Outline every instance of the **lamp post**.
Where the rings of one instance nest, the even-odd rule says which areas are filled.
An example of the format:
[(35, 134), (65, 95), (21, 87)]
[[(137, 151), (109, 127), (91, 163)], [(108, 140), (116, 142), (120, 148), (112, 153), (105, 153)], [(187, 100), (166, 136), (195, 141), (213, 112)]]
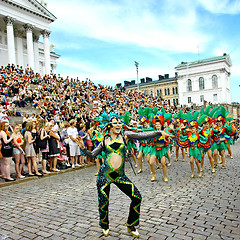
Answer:
[(137, 74), (137, 82), (138, 88), (138, 92), (139, 94), (139, 89), (138, 76), (138, 69), (139, 63), (135, 61), (135, 65)]

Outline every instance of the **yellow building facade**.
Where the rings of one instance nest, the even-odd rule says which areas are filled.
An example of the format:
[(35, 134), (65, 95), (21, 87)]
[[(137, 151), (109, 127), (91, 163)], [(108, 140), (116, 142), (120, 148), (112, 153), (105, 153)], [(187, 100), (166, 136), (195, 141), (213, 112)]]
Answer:
[(138, 90), (146, 95), (151, 96), (156, 98), (160, 98), (165, 101), (166, 101), (171, 105), (176, 105), (176, 107), (179, 103), (178, 85), (177, 76), (169, 79), (168, 74), (164, 74), (166, 75), (164, 76), (159, 75), (159, 79), (157, 80), (152, 80), (151, 78), (141, 79), (139, 85), (138, 83), (136, 84), (134, 80), (132, 81), (125, 81), (124, 83), (124, 87), (128, 90)]

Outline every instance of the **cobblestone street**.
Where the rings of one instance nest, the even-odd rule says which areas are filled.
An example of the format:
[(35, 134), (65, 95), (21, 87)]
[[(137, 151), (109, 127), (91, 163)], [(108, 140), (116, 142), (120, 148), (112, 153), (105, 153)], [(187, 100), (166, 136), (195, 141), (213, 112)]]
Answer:
[[(145, 159), (143, 164), (144, 168), (142, 173), (136, 176), (132, 172), (129, 163), (126, 163), (126, 174), (133, 181), (140, 191), (143, 198), (139, 230), (141, 239), (210, 239), (214, 240), (223, 239), (240, 239), (240, 201), (239, 194), (240, 190), (239, 169), (240, 140), (232, 147), (234, 160), (226, 156), (226, 169), (221, 169), (221, 166), (217, 166), (215, 175), (211, 173), (209, 161), (205, 155), (203, 178), (190, 178), (191, 173), (189, 160), (173, 162), (167, 173), (169, 181), (168, 183), (163, 182), (161, 169), (157, 171), (157, 181), (151, 182), (150, 169)], [(36, 179), (0, 188), (0, 239), (34, 239), (38, 240), (47, 239), (104, 239), (101, 229), (98, 224), (98, 216), (96, 182), (95, 172), (96, 166)], [(118, 190), (115, 185), (111, 185), (110, 202), (110, 235), (105, 239), (134, 239), (127, 233), (125, 225), (127, 219), (130, 200)]]

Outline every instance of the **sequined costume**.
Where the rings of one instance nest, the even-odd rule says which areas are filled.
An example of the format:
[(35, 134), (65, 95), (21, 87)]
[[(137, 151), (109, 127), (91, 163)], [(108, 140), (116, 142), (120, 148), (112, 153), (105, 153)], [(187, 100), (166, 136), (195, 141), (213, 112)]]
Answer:
[(213, 137), (212, 135), (213, 141), (212, 149), (213, 151), (216, 149), (220, 152), (223, 150), (227, 150), (227, 142), (229, 141), (230, 137), (236, 134), (237, 133), (236, 129), (232, 126), (225, 124), (225, 126), (223, 127), (215, 127), (211, 130), (213, 130)]
[(193, 134), (194, 133), (189, 133), (187, 138), (189, 143), (189, 154), (190, 158), (191, 156), (195, 158), (200, 162), (201, 160), (201, 153), (198, 147), (199, 145), (199, 133)]
[(213, 130), (213, 134), (212, 138), (213, 140), (212, 151), (214, 151), (216, 149), (220, 152), (227, 149), (226, 143), (225, 142), (226, 140), (220, 140), (224, 138), (225, 139), (224, 134), (225, 136), (225, 128), (223, 127), (218, 127), (218, 126), (211, 129)]
[[(96, 132), (92, 139), (92, 141), (95, 149), (97, 146), (98, 146), (103, 139), (103, 134), (97, 131), (94, 132)], [(102, 164), (102, 157), (104, 160), (105, 156), (105, 152), (103, 151), (96, 157), (100, 160), (100, 164)]]
[[(125, 169), (126, 148), (125, 144), (119, 141), (119, 136), (114, 140), (109, 136), (105, 136), (102, 142), (92, 152), (86, 149), (87, 148), (83, 149), (84, 153), (91, 158), (96, 157), (101, 151), (105, 151), (106, 154), (106, 158), (99, 171), (97, 179), (98, 199), (100, 219), (99, 224), (104, 229), (109, 229), (108, 210), (109, 202), (110, 184), (113, 183), (123, 192), (132, 199), (131, 200), (129, 215), (127, 222), (130, 226), (136, 226), (139, 224), (140, 208), (142, 198), (140, 193), (136, 187), (125, 174), (124, 167)], [(128, 131), (126, 131), (123, 136), (125, 136), (129, 139), (134, 139), (141, 140), (156, 137), (161, 135), (161, 131), (156, 131), (136, 133)], [(116, 169), (112, 167), (110, 160), (113, 154), (118, 154), (122, 158), (122, 162), (119, 168)], [(111, 141), (109, 145), (105, 145), (105, 138), (109, 137)]]
[(188, 134), (185, 127), (185, 129), (180, 129), (180, 127), (177, 131), (176, 136), (176, 144), (181, 148), (187, 148), (188, 146), (188, 140), (187, 138)]
[(203, 128), (199, 132), (199, 146), (200, 152), (201, 150), (204, 154), (205, 153), (209, 150), (211, 150), (212, 145), (212, 141), (211, 137), (213, 132), (209, 128), (208, 130)]
[[(154, 155), (160, 160), (161, 160), (161, 158), (165, 156), (167, 158), (168, 158), (168, 154), (167, 153), (169, 148), (168, 146), (168, 142), (164, 141), (164, 139), (161, 135), (160, 137), (153, 138), (153, 145), (152, 149), (150, 153), (151, 156)], [(164, 145), (159, 147), (159, 146), (154, 145), (154, 143), (163, 143)]]

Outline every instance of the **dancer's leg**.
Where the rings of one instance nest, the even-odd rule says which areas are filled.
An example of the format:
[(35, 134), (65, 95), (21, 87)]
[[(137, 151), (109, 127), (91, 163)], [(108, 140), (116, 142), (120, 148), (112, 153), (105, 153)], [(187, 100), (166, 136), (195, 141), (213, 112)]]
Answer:
[(140, 193), (135, 185), (125, 176), (124, 176), (120, 178), (120, 181), (117, 181), (115, 184), (118, 188), (128, 196), (131, 200), (130, 208), (129, 212), (129, 216), (127, 222), (127, 224), (131, 226), (135, 226), (139, 225), (140, 207), (142, 198)]

